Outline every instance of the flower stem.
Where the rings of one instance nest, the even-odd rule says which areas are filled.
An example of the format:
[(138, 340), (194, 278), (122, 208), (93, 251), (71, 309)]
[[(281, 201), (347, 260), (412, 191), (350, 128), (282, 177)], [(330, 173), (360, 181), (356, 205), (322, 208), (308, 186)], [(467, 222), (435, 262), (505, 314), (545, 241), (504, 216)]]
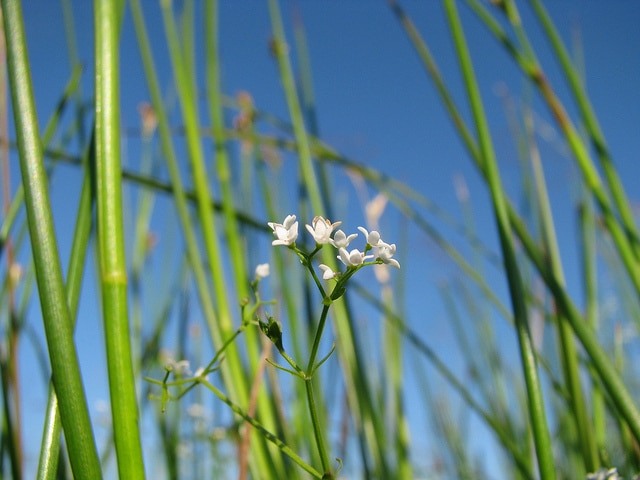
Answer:
[(326, 447), (325, 441), (318, 417), (312, 383), (313, 379), (313, 373), (315, 369), (315, 364), (320, 342), (326, 322), (330, 305), (324, 305), (318, 326), (316, 332), (305, 376), (305, 385), (309, 410), (313, 427), (316, 443), (324, 471), (329, 473), (330, 478), (334, 478), (330, 472), (330, 465), (329, 456)]
[(312, 377), (305, 377), (305, 386), (307, 395), (307, 399), (312, 422), (316, 442), (324, 471), (331, 475), (329, 478), (334, 478), (330, 472), (330, 463), (323, 434), (318, 417), (317, 412), (315, 399), (313, 391)]
[(307, 367), (307, 375), (311, 376), (311, 372), (313, 372), (314, 368), (320, 341), (328, 317), (329, 305), (324, 305), (323, 309), (314, 340), (309, 360)]

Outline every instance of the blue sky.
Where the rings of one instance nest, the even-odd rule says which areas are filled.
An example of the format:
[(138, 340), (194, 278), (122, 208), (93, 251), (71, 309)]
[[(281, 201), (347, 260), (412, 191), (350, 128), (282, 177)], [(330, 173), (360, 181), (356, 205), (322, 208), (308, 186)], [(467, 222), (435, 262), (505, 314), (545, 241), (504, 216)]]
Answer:
[[(417, 56), (385, 1), (281, 1), (288, 37), (292, 41), (292, 16), (299, 12), (307, 34), (320, 137), (347, 156), (399, 178), (459, 218), (461, 214), (453, 182), (455, 175), (464, 177), (469, 186), (481, 238), (497, 252), (493, 220), (488, 205), (487, 192), (466, 155)], [(628, 0), (610, 2), (570, 0), (545, 2), (565, 42), (581, 46), (587, 88), (615, 161), (631, 199), (638, 200), (640, 136), (640, 2)], [(252, 1), (220, 2), (220, 21), (223, 91), (230, 96), (242, 90), (250, 92), (258, 108), (287, 119), (287, 110), (276, 66), (267, 49), (271, 27), (266, 2)], [(515, 192), (520, 190), (518, 161), (501, 98), (496, 93), (504, 85), (517, 103), (530, 94), (504, 50), (493, 41), (479, 23), (460, 5), (491, 125), (506, 189)], [(23, 2), (38, 113), (44, 126), (70, 74), (60, 2)], [(424, 235), (413, 231), (405, 251), (407, 281), (429, 286), (416, 295), (408, 294), (408, 308), (413, 325), (422, 328), (421, 314), (427, 305), (429, 331), (425, 338), (436, 337), (442, 355), (456, 355), (450, 329), (441, 320), (443, 314), (436, 285), (456, 272)], [(576, 169), (568, 159), (563, 145), (553, 140), (554, 123), (540, 102), (533, 103), (541, 131), (551, 132), (551, 139), (540, 143), (549, 188), (556, 211), (557, 226), (571, 285), (576, 279), (573, 207)], [(464, 94), (440, 1), (410, 1), (402, 3), (433, 51), (456, 99), (463, 101)], [(122, 126), (138, 127), (137, 104), (148, 99), (130, 15), (127, 11), (122, 34)], [(93, 360), (102, 356), (101, 336), (95, 335), (97, 320), (80, 326), (78, 333), (80, 356), (94, 373), (87, 373), (90, 404), (107, 396), (103, 365)], [(80, 59), (86, 64), (83, 88), (87, 96), (91, 90), (93, 47), (91, 2), (73, 1)], [(519, 2), (523, 20), (554, 87), (573, 112), (571, 100), (526, 2)], [(158, 2), (143, 2), (161, 80), (168, 89), (171, 80)], [(74, 206), (71, 196), (79, 177), (73, 168), (62, 168), (54, 180), (52, 195), (60, 213)], [(27, 402), (25, 414), (33, 413), (29, 438), (38, 437), (41, 419), (36, 412), (44, 406), (45, 394), (37, 388)], [(30, 347), (25, 345), (23, 368), (25, 394), (29, 396), (31, 385), (27, 380), (36, 372)], [(56, 217), (63, 239), (73, 220), (61, 213)], [(351, 230), (363, 220), (357, 208), (348, 212)], [(382, 221), (381, 230), (395, 231), (397, 224), (393, 217)], [(125, 152), (125, 160), (136, 165), (135, 151)], [(85, 314), (96, 315), (96, 305), (83, 305)], [(13, 182), (18, 180), (18, 165), (13, 159)], [(355, 193), (345, 180), (345, 193), (355, 199)], [(506, 344), (513, 343), (512, 332), (507, 332)]]

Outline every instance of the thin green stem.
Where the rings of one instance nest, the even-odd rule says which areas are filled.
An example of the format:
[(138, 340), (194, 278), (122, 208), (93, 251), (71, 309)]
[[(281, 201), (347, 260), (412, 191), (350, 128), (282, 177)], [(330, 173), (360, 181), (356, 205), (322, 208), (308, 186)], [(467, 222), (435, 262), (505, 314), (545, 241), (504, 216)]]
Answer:
[(313, 392), (313, 378), (305, 378), (305, 385), (307, 397), (307, 401), (313, 427), (316, 443), (321, 460), (323, 469), (326, 473), (324, 477), (328, 479), (333, 478), (331, 471), (331, 465), (327, 451), (326, 444), (322, 430), (323, 430), (319, 420), (317, 410), (315, 398)]
[[(626, 271), (637, 293), (640, 294), (640, 268), (638, 268), (638, 236), (634, 225), (621, 225), (599, 173), (589, 154), (589, 150), (569, 116), (564, 106), (558, 97), (544, 71), (529, 47), (519, 22), (513, 25), (524, 42), (524, 53), (514, 45), (498, 23), (488, 14), (478, 0), (467, 0), (478, 14), (487, 27), (509, 52), (522, 71), (537, 88), (555, 120), (573, 154), (576, 164), (580, 168), (585, 182), (596, 201), (602, 213), (603, 220), (611, 235)], [(610, 175), (611, 188), (615, 190), (614, 195), (618, 196), (617, 202), (625, 202), (622, 188), (614, 177)], [(515, 9), (515, 4), (509, 3), (511, 10)], [(629, 207), (621, 207), (625, 210)]]
[[(574, 332), (587, 352), (597, 373), (611, 395), (612, 400), (628, 424), (637, 441), (640, 441), (640, 413), (629, 391), (606, 353), (591, 330), (585, 326), (584, 320), (564, 289), (560, 288), (554, 276), (548, 269), (546, 258), (530, 235), (525, 224), (511, 204), (507, 202), (507, 209), (512, 227), (525, 248), (529, 258), (533, 263), (571, 324)], [(429, 51), (411, 22), (394, 0), (390, 0), (393, 8), (406, 29), (434, 81), (447, 109), (449, 114), (479, 170), (485, 178), (487, 173), (478, 148), (463, 118), (455, 105), (444, 81), (439, 74), (438, 69)], [(497, 23), (486, 23), (496, 37), (502, 41), (510, 52), (516, 55), (515, 48), (511, 45)], [(469, 0), (473, 7), (478, 4), (475, 0)]]
[(487, 174), (486, 178), (491, 194), (508, 282), (525, 381), (526, 385), (530, 419), (536, 448), (539, 472), (542, 480), (555, 480), (555, 470), (550, 437), (546, 420), (542, 390), (538, 375), (534, 348), (529, 328), (523, 287), (516, 256), (506, 202), (485, 116), (479, 91), (457, 9), (453, 0), (445, 0), (445, 7), (465, 83), (475, 122), (482, 160)]
[[(585, 193), (580, 209), (579, 217), (582, 261), (584, 281), (583, 285), (586, 300), (585, 311), (585, 319), (595, 333), (599, 329), (598, 315), (598, 295), (595, 217), (592, 200)], [(606, 429), (605, 402), (604, 394), (601, 383), (594, 381), (593, 391), (591, 397), (594, 438), (600, 457), (604, 462), (606, 458)], [(592, 374), (595, 379), (596, 372), (590, 367)]]
[(591, 141), (597, 154), (616, 207), (617, 207), (625, 231), (637, 259), (640, 259), (640, 238), (630, 203), (628, 199), (614, 165), (605, 139), (586, 92), (585, 86), (567, 51), (544, 6), (539, 0), (530, 0), (543, 28), (553, 47), (579, 108)]
[(263, 435), (265, 439), (277, 446), (280, 450), (299, 466), (304, 470), (315, 478), (321, 479), (326, 478), (319, 472), (301, 458), (295, 452), (272, 433), (265, 428), (260, 422), (243, 410), (229, 398), (213, 385), (205, 380), (199, 382), (215, 394), (217, 397), (231, 408), (233, 412), (241, 417), (259, 431)]
[(308, 362), (306, 371), (309, 376), (313, 372), (321, 338), (323, 334), (326, 323), (328, 316), (330, 305), (324, 305), (314, 338), (311, 351)]
[[(598, 470), (599, 464), (594, 435), (590, 423), (579, 373), (579, 360), (572, 329), (565, 316), (558, 315), (558, 329), (565, 382), (570, 395), (569, 399), (578, 437), (582, 451), (582, 455), (586, 473)], [(544, 248), (555, 276), (563, 287), (565, 282), (555, 230), (552, 213), (540, 157), (533, 136), (533, 120), (528, 112), (525, 116), (526, 137), (528, 142), (533, 171), (537, 199), (541, 222)]]

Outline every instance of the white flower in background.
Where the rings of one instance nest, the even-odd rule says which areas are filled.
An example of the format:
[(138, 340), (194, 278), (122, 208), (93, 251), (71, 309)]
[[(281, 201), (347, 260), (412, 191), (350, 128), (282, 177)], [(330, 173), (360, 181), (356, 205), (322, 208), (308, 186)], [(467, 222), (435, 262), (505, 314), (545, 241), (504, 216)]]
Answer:
[(174, 372), (176, 375), (185, 376), (190, 376), (192, 372), (191, 373), (190, 366), (190, 362), (187, 360), (182, 360), (176, 361), (170, 358), (165, 367), (169, 370)]
[(385, 264), (391, 265), (397, 268), (400, 268), (400, 265), (398, 261), (392, 258), (396, 251), (396, 245), (394, 244), (389, 245), (383, 242), (379, 242), (378, 247), (378, 256), (382, 261)]
[(193, 418), (200, 419), (207, 419), (207, 410), (202, 404), (198, 403), (191, 403), (187, 408), (187, 415)]
[(330, 235), (337, 226), (341, 225), (341, 221), (332, 224), (329, 220), (324, 218), (321, 216), (317, 216), (313, 218), (312, 225), (306, 225), (306, 229), (310, 232), (317, 244), (323, 244), (330, 243), (331, 241)]
[(377, 225), (379, 220), (383, 213), (388, 202), (388, 198), (382, 193), (378, 193), (373, 199), (366, 203), (365, 208), (365, 213), (367, 222), (370, 226)]
[(255, 276), (258, 278), (264, 278), (270, 275), (270, 266), (268, 263), (264, 263), (256, 266), (255, 272)]
[(272, 242), (272, 245), (283, 245), (288, 246), (292, 244), (296, 241), (298, 234), (298, 223), (295, 215), (288, 215), (282, 224), (280, 224), (273, 222), (268, 222), (268, 225), (272, 228), (274, 235), (278, 238)]
[(332, 279), (332, 278), (336, 277), (337, 273), (332, 270), (329, 266), (323, 264), (319, 264), (319, 267), (323, 272), (322, 278), (326, 280)]
[(370, 232), (369, 232), (363, 227), (359, 226), (358, 228), (365, 236), (367, 243), (372, 246), (378, 246), (381, 242), (381, 238), (379, 232), (378, 232), (374, 230)]
[(358, 234), (352, 234), (348, 236), (341, 230), (337, 230), (334, 235), (334, 238), (330, 242), (334, 247), (339, 249), (342, 248), (346, 248), (356, 237), (357, 239)]
[(346, 266), (356, 266), (361, 265), (364, 261), (368, 259), (373, 258), (373, 255), (366, 255), (358, 250), (359, 249), (354, 249), (349, 252), (344, 248), (339, 248), (339, 255), (337, 258), (341, 260)]
[(607, 469), (603, 468), (594, 473), (587, 474), (587, 480), (622, 480), (618, 473), (616, 468)]

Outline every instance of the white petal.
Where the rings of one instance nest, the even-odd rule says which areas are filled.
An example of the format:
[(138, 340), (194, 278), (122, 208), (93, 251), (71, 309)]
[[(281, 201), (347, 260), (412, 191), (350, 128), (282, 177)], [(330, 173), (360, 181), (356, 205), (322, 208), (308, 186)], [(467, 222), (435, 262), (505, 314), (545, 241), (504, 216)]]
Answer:
[(335, 272), (328, 266), (323, 264), (319, 264), (319, 268), (323, 271), (323, 279), (327, 280), (330, 279), (334, 278), (336, 276), (336, 272)]
[(296, 218), (296, 216), (294, 215), (288, 215), (285, 219), (283, 223), (283, 226), (288, 229), (295, 222)]
[(342, 248), (339, 248), (339, 255), (337, 258), (341, 260), (346, 266), (351, 266), (350, 258), (349, 254), (344, 247), (340, 247)]

